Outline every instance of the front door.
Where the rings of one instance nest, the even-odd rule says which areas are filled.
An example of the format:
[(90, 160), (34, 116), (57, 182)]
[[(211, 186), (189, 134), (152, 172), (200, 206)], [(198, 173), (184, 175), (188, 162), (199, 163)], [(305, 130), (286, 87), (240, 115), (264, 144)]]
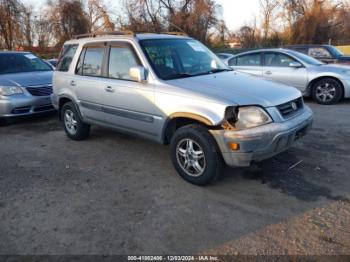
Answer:
[(265, 52), (264, 56), (263, 77), (268, 80), (281, 83), (295, 87), (302, 91), (305, 91), (307, 84), (308, 79), (307, 78), (307, 72), (305, 67), (301, 67), (297, 68), (295, 67), (291, 67), (290, 64), (293, 63), (298, 62), (293, 58), (285, 54), (277, 52)]
[(105, 114), (105, 121), (113, 125), (118, 128), (150, 136), (157, 136), (159, 132), (157, 125), (157, 116), (155, 116), (156, 109), (154, 102), (154, 89), (153, 85), (146, 82), (142, 83), (135, 81), (130, 77), (129, 73), (130, 67), (142, 66), (141, 62), (132, 45), (127, 42), (113, 42), (109, 47), (109, 52), (107, 63), (107, 77), (105, 80), (103, 90), (103, 110)]

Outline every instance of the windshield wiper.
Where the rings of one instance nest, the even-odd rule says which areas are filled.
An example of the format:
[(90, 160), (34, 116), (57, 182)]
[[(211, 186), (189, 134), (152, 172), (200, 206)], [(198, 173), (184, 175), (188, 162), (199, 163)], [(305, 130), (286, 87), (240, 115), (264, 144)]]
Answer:
[(169, 80), (181, 78), (192, 77), (197, 75), (186, 73), (178, 73), (173, 75), (172, 75), (167, 78), (167, 80)]
[(218, 73), (223, 72), (233, 71), (233, 69), (229, 69), (228, 68), (224, 69), (214, 69), (204, 72), (197, 74), (196, 75), (196, 76), (205, 75)]

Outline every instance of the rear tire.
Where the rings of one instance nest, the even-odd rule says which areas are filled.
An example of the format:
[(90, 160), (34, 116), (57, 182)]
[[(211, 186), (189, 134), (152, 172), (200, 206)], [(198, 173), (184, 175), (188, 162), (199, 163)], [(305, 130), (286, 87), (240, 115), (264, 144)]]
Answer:
[(314, 101), (320, 104), (325, 105), (330, 105), (335, 104), (339, 102), (343, 95), (343, 89), (341, 85), (337, 80), (330, 78), (325, 78), (318, 81), (313, 85), (312, 90), (312, 96)]
[(222, 157), (215, 140), (205, 127), (196, 124), (192, 124), (178, 129), (172, 137), (170, 147), (171, 159), (175, 168), (181, 177), (187, 181), (195, 185), (202, 186), (206, 185), (216, 180), (220, 176), (222, 168)]
[(74, 140), (80, 141), (85, 139), (89, 136), (90, 132), (90, 125), (84, 123), (81, 118), (75, 106), (72, 102), (67, 102), (69, 103), (64, 104), (61, 111), (61, 119), (62, 119), (65, 131), (68, 137)]

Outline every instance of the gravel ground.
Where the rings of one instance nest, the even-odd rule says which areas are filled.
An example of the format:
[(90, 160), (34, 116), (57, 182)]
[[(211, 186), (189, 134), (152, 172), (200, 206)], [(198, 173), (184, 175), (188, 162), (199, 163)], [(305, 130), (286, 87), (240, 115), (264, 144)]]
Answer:
[(251, 168), (235, 169), (226, 168), (220, 181), (206, 188), (196, 187), (185, 182), (175, 172), (170, 162), (168, 148), (148, 141), (124, 135), (94, 126), (90, 139), (82, 142), (73, 142), (66, 137), (55, 115), (18, 120), (0, 129), (0, 254), (191, 254), (203, 253), (222, 254), (350, 254), (350, 152), (350, 102), (346, 101), (336, 106), (320, 106), (308, 101), (315, 113), (315, 123), (312, 132), (306, 137), (296, 143), (290, 150)]

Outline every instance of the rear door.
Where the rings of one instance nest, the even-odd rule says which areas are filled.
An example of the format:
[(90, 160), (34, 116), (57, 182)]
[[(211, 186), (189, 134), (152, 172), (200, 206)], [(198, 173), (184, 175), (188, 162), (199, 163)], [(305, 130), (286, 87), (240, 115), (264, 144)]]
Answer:
[(281, 83), (295, 87), (302, 91), (304, 91), (307, 85), (308, 78), (307, 77), (307, 72), (305, 67), (296, 68), (290, 66), (290, 63), (299, 62), (290, 56), (286, 54), (278, 52), (264, 52), (263, 77), (268, 80)]
[(262, 77), (262, 56), (261, 52), (256, 52), (258, 53), (252, 53), (238, 56), (233, 58), (229, 60), (228, 65), (236, 71), (246, 73), (254, 76), (261, 77)]
[(105, 69), (104, 66), (104, 61), (106, 58), (106, 43), (98, 43), (91, 43), (84, 46), (80, 55), (75, 72), (75, 78), (69, 83), (75, 90), (81, 112), (84, 118), (96, 121), (103, 121), (104, 117), (102, 110), (102, 93), (104, 88), (103, 79)]

